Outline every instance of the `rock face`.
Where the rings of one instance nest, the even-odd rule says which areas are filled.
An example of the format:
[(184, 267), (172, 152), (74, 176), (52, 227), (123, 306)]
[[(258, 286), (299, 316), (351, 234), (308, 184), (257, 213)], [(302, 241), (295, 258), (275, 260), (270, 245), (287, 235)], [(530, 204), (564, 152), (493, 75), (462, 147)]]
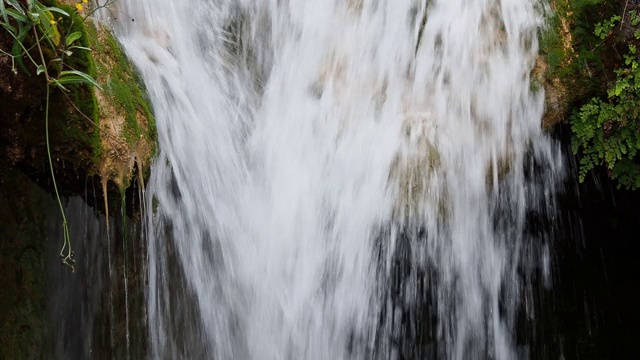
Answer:
[(36, 359), (41, 357), (40, 351), (44, 339), (45, 293), (46, 289), (44, 277), (45, 273), (42, 258), (45, 234), (44, 228), (45, 214), (44, 207), (53, 205), (53, 200), (20, 172), (0, 164), (0, 359)]
[[(548, 20), (547, 27), (541, 32), (541, 53), (536, 60), (532, 76), (532, 80), (536, 86), (545, 88), (545, 111), (542, 121), (543, 128), (550, 129), (565, 119), (569, 112), (571, 103), (578, 97), (582, 95), (580, 89), (570, 88), (571, 83), (575, 83), (576, 79), (566, 75), (561, 75), (561, 69), (566, 69), (571, 67), (574, 60), (574, 45), (571, 30), (572, 12), (566, 8), (565, 0), (551, 0), (550, 5), (550, 12), (547, 16)], [(550, 61), (555, 61), (554, 67), (550, 66)]]
[[(137, 199), (129, 201), (132, 193), (125, 191), (134, 182), (142, 183), (155, 152), (155, 123), (146, 96), (144, 88), (117, 41), (107, 28), (92, 20), (84, 23), (76, 21), (72, 30), (83, 33), (75, 44), (91, 48), (92, 52), (76, 49), (66, 62), (74, 68), (90, 74), (98, 81), (102, 90), (79, 84), (68, 85), (69, 93), (56, 88), (51, 93), (48, 130), (51, 144), (50, 148), (57, 185), (63, 197), (78, 195), (100, 212), (118, 212), (125, 198), (128, 213), (136, 212), (132, 203), (138, 203)], [(45, 140), (46, 83), (43, 75), (37, 76), (34, 66), (24, 62), (28, 74), (13, 64), (11, 57), (0, 54), (0, 290), (0, 338), (0, 359), (41, 358), (46, 287), (44, 277), (43, 255), (46, 248), (45, 204), (49, 210), (54, 202), (48, 193), (53, 190)], [(0, 27), (0, 49), (9, 53), (14, 40)], [(74, 13), (69, 5), (59, 5), (70, 13)], [(62, 30), (66, 21), (59, 21)]]
[(125, 188), (136, 170), (144, 170), (149, 165), (155, 150), (155, 124), (146, 95), (143, 84), (126, 58), (123, 51), (109, 30), (99, 23), (95, 22), (87, 26), (91, 46), (96, 66), (96, 80), (103, 85), (103, 91), (96, 91), (95, 95), (99, 106), (98, 121), (100, 133), (100, 144), (101, 152), (98, 158), (97, 171), (101, 178), (115, 181), (121, 188)]
[[(549, 8), (545, 9), (547, 22), (546, 26), (539, 31), (540, 45), (540, 54), (533, 70), (532, 79), (534, 87), (544, 87), (546, 108), (542, 126), (549, 129), (565, 119), (573, 110), (593, 97), (606, 99), (608, 89), (615, 77), (615, 70), (625, 64), (622, 54), (626, 53), (634, 30), (629, 17), (629, 12), (638, 10), (640, 4), (623, 0), (595, 1), (549, 0)], [(601, 24), (615, 15), (626, 14), (625, 20), (602, 38), (595, 35), (596, 24)]]
[[(108, 30), (96, 22), (87, 22), (82, 28), (83, 36), (79, 41), (81, 45), (92, 48), (92, 53), (86, 52), (77, 62), (81, 69), (94, 76), (102, 87), (102, 91), (85, 85), (71, 85), (68, 94), (55, 88), (51, 95), (49, 129), (51, 141), (51, 149), (57, 181), (61, 184), (60, 189), (65, 195), (83, 193), (85, 179), (91, 178), (96, 182), (105, 184), (109, 192), (127, 188), (136, 173), (145, 174), (155, 151), (155, 123), (142, 85), (116, 40)], [(37, 76), (27, 63), (31, 76), (19, 70), (14, 73), (10, 57), (1, 56), (0, 64), (0, 155), (8, 164), (21, 170), (46, 189), (50, 186), (50, 172), (46, 155), (44, 114), (45, 102), (45, 85), (43, 76)], [(4, 49), (11, 48), (11, 40), (3, 32), (0, 36), (0, 46)]]
[(569, 112), (571, 100), (571, 94), (564, 83), (557, 77), (553, 77), (549, 78), (546, 76), (549, 70), (548, 64), (542, 56), (538, 56), (533, 72), (533, 81), (544, 87), (545, 93), (545, 110), (541, 125), (545, 129), (551, 129), (557, 124), (563, 121)]

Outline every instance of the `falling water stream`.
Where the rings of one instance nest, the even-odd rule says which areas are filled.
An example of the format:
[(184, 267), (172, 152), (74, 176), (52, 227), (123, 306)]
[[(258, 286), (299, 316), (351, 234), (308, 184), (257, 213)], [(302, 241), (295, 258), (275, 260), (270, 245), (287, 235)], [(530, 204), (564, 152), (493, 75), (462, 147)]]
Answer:
[(529, 78), (538, 52), (537, 37), (545, 5), (535, 0), (198, 0), (187, 2), (164, 0), (124, 0), (111, 14), (116, 32), (145, 81), (156, 116), (160, 148), (147, 189), (149, 271), (148, 312), (152, 358), (279, 359), (353, 359), (394, 358), (511, 359), (527, 349), (514, 335), (520, 317), (535, 318), (525, 290), (531, 278), (548, 278), (548, 241), (546, 234), (530, 224), (533, 217), (554, 218), (554, 195), (563, 170), (559, 148), (542, 132), (543, 91), (533, 92)]

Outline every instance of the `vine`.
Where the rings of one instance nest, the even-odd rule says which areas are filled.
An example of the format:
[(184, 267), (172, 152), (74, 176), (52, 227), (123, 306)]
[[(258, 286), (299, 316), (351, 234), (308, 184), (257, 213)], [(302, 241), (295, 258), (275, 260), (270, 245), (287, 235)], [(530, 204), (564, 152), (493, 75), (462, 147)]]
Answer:
[[(45, 138), (48, 162), (51, 174), (55, 197), (59, 206), (62, 219), (63, 235), (63, 243), (60, 253), (61, 262), (75, 271), (74, 253), (72, 249), (67, 219), (57, 185), (52, 160), (49, 133), (49, 116), (51, 92), (57, 89), (64, 92), (69, 93), (69, 85), (76, 84), (86, 84), (100, 89), (99, 85), (94, 78), (85, 72), (73, 68), (69, 60), (74, 58), (74, 52), (91, 51), (88, 47), (75, 44), (84, 34), (80, 31), (73, 31), (75, 22), (84, 23), (88, 16), (98, 9), (110, 5), (111, 1), (101, 6), (96, 7), (86, 15), (82, 15), (88, 0), (82, 0), (74, 5), (74, 12), (70, 13), (57, 6), (46, 6), (37, 0), (20, 1), (16, 0), (0, 0), (0, 28), (14, 40), (11, 49), (0, 49), (0, 56), (7, 56), (11, 58), (11, 71), (17, 75), (18, 69), (31, 76), (28, 66), (33, 66), (36, 76), (42, 76), (46, 90), (45, 117)], [(62, 23), (66, 25), (65, 32)]]

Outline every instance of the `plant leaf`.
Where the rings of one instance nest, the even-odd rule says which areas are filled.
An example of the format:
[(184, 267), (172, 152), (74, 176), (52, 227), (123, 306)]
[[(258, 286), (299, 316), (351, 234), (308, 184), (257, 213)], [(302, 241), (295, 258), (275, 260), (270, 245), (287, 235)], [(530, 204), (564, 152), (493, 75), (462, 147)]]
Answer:
[(84, 50), (91, 51), (91, 49), (87, 47), (79, 46), (72, 46), (67, 49), (79, 49)]
[(48, 10), (52, 12), (56, 12), (68, 17), (69, 16), (71, 16), (68, 13), (61, 9), (57, 7), (46, 7), (46, 10)]
[(45, 71), (45, 69), (43, 65), (42, 64), (38, 65), (38, 66), (36, 70), (36, 75), (39, 75)]
[(20, 13), (17, 11), (13, 9), (6, 9), (6, 13), (10, 16), (14, 18), (15, 20), (26, 23), (32, 24), (33, 22), (22, 13)]
[(22, 58), (23, 56), (23, 48), (21, 47), (21, 43), (25, 37), (29, 29), (21, 26), (14, 42), (12, 46), (12, 54), (14, 57), (18, 66), (22, 71), (28, 75), (30, 74), (25, 65)]
[(3, 17), (4, 22), (8, 24), (9, 21), (8, 18), (7, 14), (5, 10), (4, 0), (0, 0), (0, 14), (2, 14), (2, 19)]
[(101, 90), (103, 90), (98, 83), (89, 75), (83, 72), (78, 71), (74, 70), (70, 70), (66, 71), (61, 71), (60, 76), (57, 81), (62, 84), (77, 83), (85, 83), (90, 84), (96, 87)]
[(22, 8), (16, 0), (5, 0), (5, 1), (19, 12), (23, 15), (25, 14), (24, 10)]
[(60, 88), (65, 91), (69, 92), (69, 90), (61, 84), (58, 80), (54, 79), (52, 81), (54, 85)]
[(74, 41), (78, 40), (82, 35), (82, 34), (79, 30), (68, 35), (66, 39), (66, 44), (67, 46), (71, 45)]
[(53, 14), (49, 11), (42, 8), (40, 15), (41, 22), (40, 22), (39, 26), (42, 30), (44, 35), (44, 39), (53, 43), (52, 47), (56, 47), (60, 44), (61, 36), (56, 26), (50, 24), (50, 20), (51, 21), (55, 20)]

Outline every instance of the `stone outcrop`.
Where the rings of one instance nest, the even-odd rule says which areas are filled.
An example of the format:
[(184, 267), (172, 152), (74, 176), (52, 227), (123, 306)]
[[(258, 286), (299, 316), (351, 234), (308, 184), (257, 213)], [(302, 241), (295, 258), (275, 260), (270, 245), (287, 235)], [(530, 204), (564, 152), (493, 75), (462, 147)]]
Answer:
[[(106, 186), (108, 192), (116, 192), (126, 189), (137, 174), (147, 174), (155, 149), (155, 123), (141, 82), (113, 35), (102, 25), (93, 21), (87, 21), (82, 28), (83, 36), (79, 41), (80, 45), (92, 48), (91, 52), (79, 50), (74, 65), (93, 75), (101, 86), (102, 90), (84, 85), (69, 86), (70, 93), (53, 88), (50, 105), (49, 128), (54, 169), (60, 189), (64, 195), (83, 194), (87, 179)], [(25, 62), (29, 75), (19, 69), (12, 69), (11, 57), (0, 55), (0, 156), (7, 164), (20, 170), (47, 190), (51, 187), (51, 177), (46, 153), (45, 138), (45, 81), (43, 76), (36, 76), (33, 67)], [(4, 49), (10, 48), (12, 41), (6, 34), (0, 34), (0, 46)]]
[[(78, 195), (100, 212), (117, 211), (124, 196), (128, 212), (134, 214), (139, 203), (127, 189), (135, 182), (141, 183), (148, 174), (156, 144), (155, 125), (143, 86), (120, 46), (109, 30), (96, 21), (75, 22), (73, 31), (81, 31), (82, 36), (76, 43), (93, 51), (77, 49), (65, 61), (69, 66), (92, 75), (103, 89), (76, 84), (68, 85), (68, 93), (57, 88), (52, 89), (49, 110), (50, 149), (57, 186), (63, 198)], [(44, 259), (47, 247), (46, 212), (57, 207), (51, 194), (53, 187), (45, 140), (46, 80), (42, 74), (36, 76), (36, 68), (25, 59), (23, 70), (10, 56), (0, 53), (0, 290), (0, 359), (40, 358), (43, 354), (46, 290)], [(0, 27), (0, 49), (10, 53), (14, 40)], [(74, 14), (70, 6), (61, 4), (68, 13)], [(68, 23), (58, 20), (61, 30)]]

